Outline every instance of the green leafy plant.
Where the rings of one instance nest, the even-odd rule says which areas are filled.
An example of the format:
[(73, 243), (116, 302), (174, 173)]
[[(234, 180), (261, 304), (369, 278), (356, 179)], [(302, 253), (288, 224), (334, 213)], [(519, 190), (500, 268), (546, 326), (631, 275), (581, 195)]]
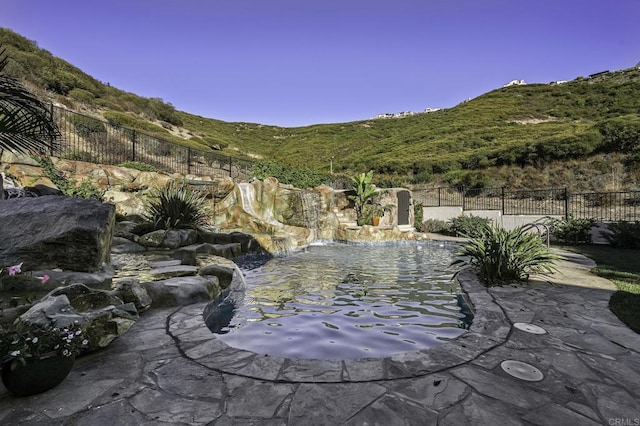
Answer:
[(44, 173), (63, 194), (80, 198), (95, 199), (99, 201), (103, 201), (104, 191), (100, 190), (93, 179), (91, 177), (83, 179), (79, 184), (76, 180), (67, 178), (63, 173), (56, 169), (50, 157), (37, 156), (32, 158), (37, 160), (43, 169)]
[(83, 115), (74, 113), (70, 116), (69, 121), (73, 124), (76, 131), (79, 135), (85, 138), (93, 137), (96, 135), (106, 134), (107, 130), (103, 122), (97, 119)]
[(423, 222), (420, 229), (422, 232), (437, 233), (446, 235), (451, 233), (450, 227), (449, 223), (443, 220), (433, 219), (429, 219)]
[(451, 223), (449, 227), (449, 230), (452, 235), (461, 237), (476, 238), (480, 236), (487, 226), (491, 223), (490, 219), (472, 215), (466, 216), (462, 215), (451, 219)]
[(129, 168), (141, 171), (153, 172), (157, 172), (158, 171), (156, 167), (150, 164), (144, 163), (145, 162), (133, 161), (129, 161), (118, 164), (119, 167), (122, 167)]
[(146, 205), (145, 215), (154, 225), (155, 229), (188, 228), (196, 228), (206, 223), (207, 217), (205, 209), (206, 198), (198, 192), (189, 187), (186, 183), (173, 180), (164, 187), (151, 192)]
[(67, 159), (74, 161), (78, 161), (91, 162), (95, 163), (96, 161), (92, 154), (90, 152), (78, 150), (77, 148), (73, 150), (67, 151), (62, 154), (61, 157)]
[(536, 234), (525, 232), (521, 227), (510, 231), (489, 224), (485, 224), (479, 231), (478, 236), (471, 239), (468, 243), (464, 244), (456, 254), (462, 258), (452, 263), (467, 265), (476, 268), (480, 276), (484, 281), (486, 285), (493, 285), (513, 281), (527, 281), (531, 274), (549, 274), (555, 271), (554, 262), (558, 257), (550, 251)]
[(600, 233), (609, 243), (613, 247), (631, 249), (640, 249), (640, 222), (636, 221), (637, 222), (623, 222), (611, 223), (607, 225), (607, 230)]
[(95, 181), (91, 177), (83, 179), (80, 183), (72, 179), (69, 181), (69, 185), (64, 192), (66, 195), (79, 198), (94, 199), (99, 201), (103, 201), (105, 191), (99, 189)]
[(590, 231), (596, 224), (596, 219), (586, 219), (574, 218), (571, 214), (565, 219), (549, 218), (546, 222), (552, 235), (559, 241), (572, 244), (587, 243), (591, 243), (592, 239)]
[(69, 91), (68, 96), (75, 100), (86, 103), (90, 103), (94, 101), (96, 96), (92, 93), (83, 89), (78, 88), (74, 88)]
[(369, 172), (360, 174), (350, 178), (352, 188), (356, 195), (349, 195), (348, 199), (354, 202), (354, 208), (358, 225), (362, 225), (370, 223), (375, 213), (373, 209), (367, 207), (367, 205), (371, 205), (374, 197), (376, 196), (376, 187), (372, 184), (373, 172), (371, 169)]
[(423, 209), (424, 205), (420, 202), (414, 201), (413, 207), (414, 209), (414, 226), (416, 230), (422, 232), (427, 232), (422, 230), (423, 226)]

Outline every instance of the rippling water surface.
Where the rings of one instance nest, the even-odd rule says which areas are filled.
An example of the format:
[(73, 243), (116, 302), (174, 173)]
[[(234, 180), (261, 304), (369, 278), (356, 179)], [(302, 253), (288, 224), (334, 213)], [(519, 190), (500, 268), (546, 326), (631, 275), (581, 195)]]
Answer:
[(459, 287), (451, 279), (453, 271), (448, 267), (454, 258), (455, 246), (442, 243), (430, 242), (387, 245), (355, 245), (333, 244), (311, 246), (307, 250), (284, 257), (273, 258), (258, 265), (249, 258), (239, 263), (245, 275), (247, 287), (244, 305), (237, 308), (232, 321), (218, 337), (231, 346), (255, 352), (294, 358), (337, 359), (389, 356), (398, 353), (433, 347), (464, 333), (465, 321), (458, 302)]

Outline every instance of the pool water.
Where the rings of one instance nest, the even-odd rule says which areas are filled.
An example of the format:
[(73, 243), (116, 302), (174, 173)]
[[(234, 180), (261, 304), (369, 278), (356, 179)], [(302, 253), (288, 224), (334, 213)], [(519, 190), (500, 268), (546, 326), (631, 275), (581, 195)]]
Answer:
[(334, 243), (310, 246), (305, 251), (261, 261), (251, 257), (239, 259), (238, 263), (245, 276), (246, 288), (243, 305), (234, 307), (232, 319), (224, 323), (225, 327), (214, 331), (219, 333), (217, 337), (233, 347), (259, 353), (293, 358), (324, 359), (374, 358), (435, 347), (464, 333), (470, 321), (461, 302), (459, 285), (452, 279), (453, 270), (449, 266), (454, 259), (455, 245), (435, 242), (368, 245), (350, 245)]

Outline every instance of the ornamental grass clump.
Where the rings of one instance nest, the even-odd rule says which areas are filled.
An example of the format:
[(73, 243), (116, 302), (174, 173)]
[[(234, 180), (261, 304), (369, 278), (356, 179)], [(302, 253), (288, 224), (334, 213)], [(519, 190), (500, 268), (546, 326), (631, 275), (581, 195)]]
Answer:
[(147, 203), (145, 215), (154, 225), (156, 229), (187, 228), (196, 228), (206, 224), (207, 216), (205, 209), (206, 198), (183, 182), (171, 181), (163, 188), (158, 189), (151, 193)]
[(559, 258), (548, 249), (538, 235), (524, 231), (521, 227), (510, 231), (487, 224), (481, 228), (479, 234), (461, 247), (456, 254), (465, 258), (457, 260), (452, 264), (465, 264), (476, 268), (487, 286), (514, 281), (527, 281), (531, 274), (549, 274), (555, 272), (554, 262)]

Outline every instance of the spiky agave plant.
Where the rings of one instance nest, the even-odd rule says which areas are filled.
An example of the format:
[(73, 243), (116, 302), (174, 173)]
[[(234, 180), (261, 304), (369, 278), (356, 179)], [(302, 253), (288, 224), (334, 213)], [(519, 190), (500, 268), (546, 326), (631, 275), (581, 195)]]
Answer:
[(559, 257), (550, 251), (544, 244), (538, 235), (524, 231), (522, 227), (510, 231), (497, 227), (492, 224), (487, 224), (481, 228), (478, 236), (470, 239), (468, 243), (464, 244), (456, 254), (464, 258), (453, 262), (453, 264), (466, 264), (476, 267), (480, 275), (487, 285), (494, 285), (502, 282), (515, 281), (526, 281), (531, 274), (539, 274), (543, 275), (552, 273), (556, 270), (554, 263)]
[(163, 187), (151, 192), (146, 205), (145, 217), (153, 222), (156, 229), (187, 228), (196, 228), (206, 223), (207, 217), (205, 210), (206, 198), (191, 188), (184, 182), (173, 180)]

